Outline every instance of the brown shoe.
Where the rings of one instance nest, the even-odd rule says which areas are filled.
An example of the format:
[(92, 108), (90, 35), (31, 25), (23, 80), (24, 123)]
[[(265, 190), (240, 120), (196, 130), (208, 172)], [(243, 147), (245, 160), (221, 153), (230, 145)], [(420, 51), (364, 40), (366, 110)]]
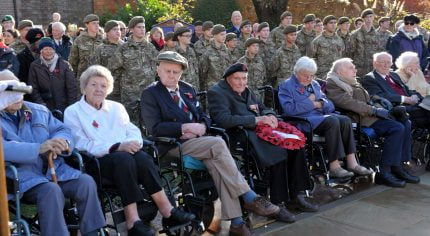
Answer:
[(229, 234), (232, 236), (257, 236), (258, 234), (251, 231), (245, 223), (240, 224), (242, 225), (235, 226), (231, 224), (230, 227)]
[(280, 210), (281, 209), (277, 206), (273, 204), (264, 198), (260, 196), (257, 196), (252, 202), (244, 204), (244, 208), (249, 211), (261, 216), (272, 217), (276, 216)]
[(280, 211), (279, 212), (276, 216), (276, 220), (282, 222), (287, 223), (291, 223), (295, 222), (295, 215), (287, 210), (286, 208), (282, 207), (280, 207)]

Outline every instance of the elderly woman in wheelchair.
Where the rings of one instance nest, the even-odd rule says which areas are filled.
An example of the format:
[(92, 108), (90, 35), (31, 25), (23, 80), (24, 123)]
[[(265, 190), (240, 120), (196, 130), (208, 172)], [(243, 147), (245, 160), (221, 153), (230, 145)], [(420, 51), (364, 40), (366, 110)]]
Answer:
[(413, 176), (401, 166), (401, 163), (407, 162), (411, 160), (411, 124), (405, 110), (400, 106), (392, 108), (391, 104), (388, 100), (376, 96), (370, 97), (368, 93), (356, 79), (356, 69), (350, 58), (343, 58), (334, 62), (332, 67), (327, 76), (327, 95), (337, 107), (355, 113), (352, 117), (356, 121), (360, 120), (362, 126), (369, 127), (373, 129), (378, 136), (384, 137), (382, 155), (380, 162), (380, 172), (376, 173), (375, 183), (379, 184), (383, 184), (394, 187), (404, 187), (406, 182), (411, 183), (417, 183), (420, 181), (419, 177)]
[[(48, 109), (41, 105), (29, 102), (24, 102), (22, 98), (0, 111), (0, 125), (2, 129), (5, 155), (5, 161), (15, 165), (19, 175), (19, 189), (26, 201), (37, 205), (37, 210), (39, 219), (41, 235), (68, 235), (69, 233), (63, 214), (63, 210), (65, 203), (65, 197), (72, 198), (76, 203), (80, 219), (79, 226), (83, 236), (98, 235), (97, 230), (105, 225), (105, 222), (97, 194), (96, 184), (91, 177), (76, 170), (66, 164), (64, 158), (59, 155), (65, 155), (73, 149), (74, 144), (70, 129), (54, 117)], [(47, 169), (47, 156), (50, 151), (53, 157), (58, 184), (51, 182), (52, 178)], [(0, 80), (18, 80), (9, 70), (0, 72)], [(11, 173), (7, 172), (9, 178)]]
[[(254, 168), (267, 167), (269, 171), (270, 199), (272, 203), (279, 204), (286, 203), (292, 200), (301, 210), (311, 212), (318, 211), (318, 207), (305, 199), (305, 191), (310, 188), (310, 183), (309, 174), (307, 170), (304, 148), (297, 150), (287, 150), (273, 144), (257, 137), (256, 130), (257, 125), (267, 124), (274, 129), (278, 127), (278, 120), (274, 111), (264, 106), (257, 97), (247, 86), (247, 68), (245, 64), (238, 63), (229, 67), (220, 81), (210, 89), (208, 93), (210, 114), (215, 123), (225, 129), (231, 129), (240, 126), (244, 128), (247, 138), (237, 132), (229, 132), (231, 140), (241, 140), (243, 148), (246, 149), (245, 143), (249, 143), (250, 153), (254, 154), (258, 162)], [(232, 141), (232, 143), (237, 143), (237, 141)]]
[(98, 158), (102, 177), (111, 181), (119, 191), (125, 214), (128, 235), (154, 235), (155, 233), (151, 228), (140, 220), (137, 208), (137, 203), (143, 200), (143, 195), (138, 185), (142, 184), (157, 206), (161, 214), (167, 222), (179, 224), (191, 221), (195, 216), (172, 206), (163, 190), (158, 169), (154, 162), (152, 157), (141, 150), (143, 140), (139, 129), (131, 123), (128, 115), (123, 105), (114, 101), (106, 100), (106, 96), (113, 91), (113, 78), (108, 68), (97, 65), (88, 68), (81, 76), (80, 85), (83, 96), (80, 100), (66, 109), (65, 113), (64, 122), (71, 129), (77, 150), (88, 152)]
[[(294, 67), (294, 74), (280, 85), (278, 94), (280, 104), (285, 115), (302, 117), (308, 119), (312, 125), (313, 132), (317, 134), (324, 135), (325, 138), (326, 150), (329, 162), (329, 173), (331, 177), (338, 178), (346, 178), (351, 177), (355, 174), (362, 175), (370, 175), (372, 171), (358, 164), (355, 156), (356, 150), (351, 120), (346, 116), (340, 115), (334, 112), (335, 111), (333, 103), (326, 97), (317, 81), (314, 80), (314, 75), (317, 70), (317, 66), (314, 60), (308, 57), (302, 57), (296, 63)], [(338, 159), (346, 156), (346, 166), (348, 170), (342, 168)], [(300, 128), (307, 132), (309, 127), (302, 127)]]

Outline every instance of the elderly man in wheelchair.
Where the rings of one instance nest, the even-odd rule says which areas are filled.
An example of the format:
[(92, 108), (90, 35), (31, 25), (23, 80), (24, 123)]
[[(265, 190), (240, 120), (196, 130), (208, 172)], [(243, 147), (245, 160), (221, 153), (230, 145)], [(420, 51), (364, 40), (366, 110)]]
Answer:
[[(73, 148), (73, 139), (69, 128), (56, 119), (46, 107), (34, 103), (26, 102), (21, 99), (0, 111), (0, 119), (3, 135), (3, 143), (5, 154), (5, 161), (14, 164), (18, 170), (19, 180), (19, 188), (25, 200), (37, 205), (41, 235), (65, 235), (69, 234), (63, 214), (63, 210), (66, 196), (77, 202), (77, 208), (80, 218), (80, 232), (84, 235), (98, 235), (97, 230), (105, 225), (105, 222), (97, 195), (96, 185), (91, 177), (67, 165), (62, 155), (66, 156)], [(50, 151), (53, 156), (56, 175), (58, 180), (58, 184), (51, 182), (52, 178), (47, 169), (47, 155)], [(18, 80), (12, 73), (6, 70), (0, 73), (0, 80)]]
[(115, 187), (119, 190), (126, 220), (126, 224), (129, 236), (155, 235), (154, 231), (146, 224), (142, 222), (138, 213), (137, 203), (143, 201), (144, 197), (139, 185), (142, 184), (157, 206), (166, 223), (171, 224), (180, 224), (188, 222), (195, 218), (193, 214), (185, 212), (172, 206), (162, 187), (159, 171), (151, 156), (141, 150), (143, 141), (140, 131), (131, 121), (123, 105), (105, 98), (113, 91), (113, 78), (110, 71), (103, 66), (95, 65), (88, 68), (80, 77), (80, 85), (83, 96), (81, 100), (70, 106), (65, 111), (64, 122), (71, 129), (77, 149), (95, 156), (100, 164), (100, 170), (102, 177), (107, 179), (114, 183)]
[[(182, 143), (181, 148), (183, 155), (189, 155), (203, 162), (212, 178), (221, 201), (222, 220), (231, 220), (230, 233), (237, 235), (252, 235), (242, 218), (242, 212), (239, 197), (244, 200), (244, 208), (259, 215), (277, 218), (281, 221), (290, 221), (284, 210), (266, 200), (252, 191), (237, 167), (224, 140), (218, 137), (206, 136), (212, 121), (202, 112), (196, 98), (196, 93), (193, 87), (185, 82), (179, 81), (183, 71), (187, 68), (188, 64), (187, 60), (176, 52), (163, 52), (158, 55), (159, 64), (157, 70), (160, 80), (144, 90), (141, 99), (141, 112), (142, 118), (150, 134), (155, 137), (165, 137), (176, 138)], [(166, 152), (170, 155), (179, 156), (179, 147), (166, 147), (162, 152)]]

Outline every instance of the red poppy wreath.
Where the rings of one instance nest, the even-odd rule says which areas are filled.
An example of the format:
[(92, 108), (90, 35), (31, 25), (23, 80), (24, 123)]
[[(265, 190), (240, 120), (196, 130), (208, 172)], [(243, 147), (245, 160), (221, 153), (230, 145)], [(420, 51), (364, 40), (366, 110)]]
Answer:
[(262, 122), (258, 122), (256, 129), (256, 133), (258, 137), (264, 140), (282, 148), (290, 150), (296, 150), (305, 147), (306, 138), (304, 134), (294, 126), (288, 123), (281, 121), (278, 122), (278, 127), (274, 129), (269, 126), (269, 125)]

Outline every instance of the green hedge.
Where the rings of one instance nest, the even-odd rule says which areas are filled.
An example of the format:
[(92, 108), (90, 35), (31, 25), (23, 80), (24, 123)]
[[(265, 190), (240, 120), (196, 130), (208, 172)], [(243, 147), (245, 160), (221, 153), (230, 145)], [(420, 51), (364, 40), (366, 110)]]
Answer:
[(234, 10), (238, 10), (239, 8), (234, 0), (197, 0), (195, 7), (192, 11), (192, 17), (196, 20), (206, 21), (208, 20), (212, 21), (216, 24), (222, 24), (227, 27), (231, 27), (230, 18), (231, 14)]

